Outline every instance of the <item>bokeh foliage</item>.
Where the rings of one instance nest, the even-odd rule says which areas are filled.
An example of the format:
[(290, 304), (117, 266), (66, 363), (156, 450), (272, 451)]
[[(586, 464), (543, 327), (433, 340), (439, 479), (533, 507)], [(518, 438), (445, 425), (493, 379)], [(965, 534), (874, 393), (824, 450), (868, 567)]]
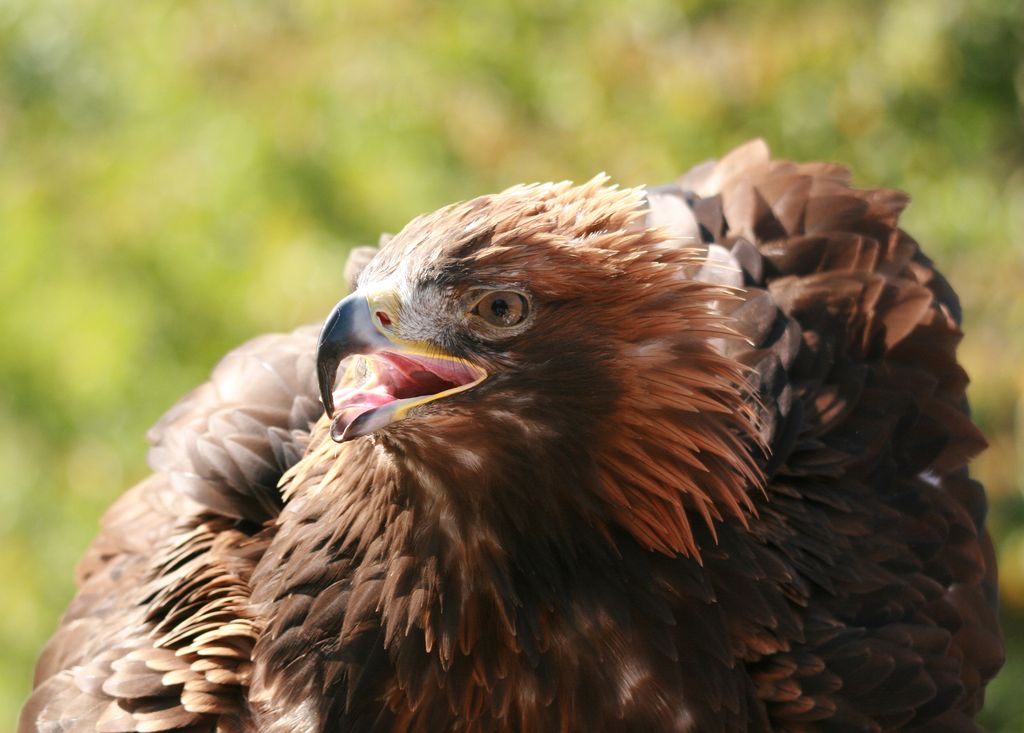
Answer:
[(145, 474), (143, 432), (175, 399), (203, 378), (220, 354), (252, 335), (316, 320), (342, 295), (341, 271), (346, 250), (439, 205), (525, 180), (584, 179), (603, 169), (625, 185), (668, 180), (685, 167), (759, 134), (786, 157), (833, 159), (851, 164), (859, 184), (901, 187), (916, 197), (903, 221), (959, 289), (966, 311), (962, 357), (973, 376), (972, 404), (993, 447), (975, 465), (992, 496), (991, 523), (999, 541), (1010, 666), (992, 687), (985, 721), (991, 730), (1024, 731), (1024, 659), (1016, 658), (1024, 645), (1024, 409), (1019, 395), (1024, 387), (1024, 3), (1007, 0), (765, 0), (446, 2), (407, 0), (350, 3), (315, 0), (103, 2), (99, 0), (0, 0), (0, 461), (6, 486), (0, 494), (0, 731), (10, 725), (29, 686), (31, 663), (72, 593), (72, 566), (96, 531), (98, 516), (115, 495)]

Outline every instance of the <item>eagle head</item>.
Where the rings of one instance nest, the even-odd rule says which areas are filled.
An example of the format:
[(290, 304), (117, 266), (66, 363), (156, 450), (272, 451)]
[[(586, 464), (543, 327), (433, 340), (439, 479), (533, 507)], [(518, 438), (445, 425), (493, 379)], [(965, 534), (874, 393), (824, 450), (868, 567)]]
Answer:
[(749, 508), (749, 487), (757, 485), (755, 418), (742, 367), (723, 355), (720, 344), (735, 337), (719, 307), (736, 292), (692, 278), (703, 256), (695, 244), (649, 224), (643, 189), (617, 189), (600, 176), (578, 187), (566, 182), (520, 186), (458, 204), (415, 219), (385, 245), (359, 276), (357, 289), (337, 305), (325, 322), (318, 345), (318, 381), (335, 442), (370, 436), (438, 484), (503, 497), (505, 506), (530, 506), (555, 513), (566, 508), (597, 526), (622, 525), (646, 547), (672, 554), (698, 552), (689, 518), (695, 511), (710, 526), (728, 510), (740, 515)]

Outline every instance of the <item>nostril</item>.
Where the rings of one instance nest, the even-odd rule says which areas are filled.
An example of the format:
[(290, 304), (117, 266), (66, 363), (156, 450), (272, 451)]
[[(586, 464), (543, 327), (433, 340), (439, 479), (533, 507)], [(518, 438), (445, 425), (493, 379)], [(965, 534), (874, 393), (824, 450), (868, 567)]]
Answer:
[(388, 314), (382, 311), (377, 311), (375, 315), (382, 326), (386, 327), (390, 327), (392, 323), (391, 319)]

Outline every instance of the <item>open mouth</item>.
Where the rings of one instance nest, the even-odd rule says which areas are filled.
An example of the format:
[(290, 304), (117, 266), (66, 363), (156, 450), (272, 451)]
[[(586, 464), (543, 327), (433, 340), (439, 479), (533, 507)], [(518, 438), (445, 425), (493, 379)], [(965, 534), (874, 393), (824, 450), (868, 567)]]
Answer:
[(333, 419), (330, 433), (334, 440), (341, 442), (368, 434), (402, 417), (413, 407), (466, 390), (480, 383), (487, 376), (484, 370), (468, 362), (451, 357), (445, 358), (378, 351), (368, 355), (353, 355), (343, 360), (339, 368), (344, 370), (333, 392)]

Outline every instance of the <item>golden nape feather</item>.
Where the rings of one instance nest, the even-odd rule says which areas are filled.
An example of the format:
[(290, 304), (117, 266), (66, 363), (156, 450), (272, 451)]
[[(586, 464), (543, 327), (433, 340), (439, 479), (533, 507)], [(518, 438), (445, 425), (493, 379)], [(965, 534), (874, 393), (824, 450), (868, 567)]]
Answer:
[(377, 249), (359, 248), (338, 280), (341, 300), (323, 324), (254, 340), (225, 356), (208, 381), (173, 407), (151, 432), (153, 475), (116, 501), (78, 571), (79, 592), (41, 656), (21, 731), (764, 731), (975, 731), (985, 686), (1003, 663), (992, 546), (984, 526), (986, 496), (966, 467), (985, 443), (968, 416), (965, 373), (957, 361), (960, 309), (952, 288), (896, 221), (908, 199), (898, 191), (852, 189), (845, 167), (778, 161), (756, 140), (659, 188), (618, 189), (601, 176), (587, 183), (518, 186), (419, 217)]

